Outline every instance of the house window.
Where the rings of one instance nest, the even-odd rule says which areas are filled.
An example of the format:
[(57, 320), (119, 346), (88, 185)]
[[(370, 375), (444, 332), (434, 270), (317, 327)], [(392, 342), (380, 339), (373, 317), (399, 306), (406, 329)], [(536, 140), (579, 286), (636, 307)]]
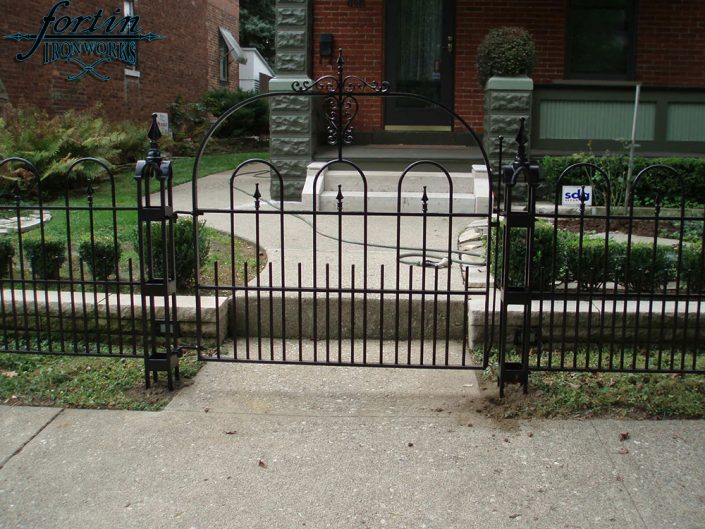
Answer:
[[(135, 17), (135, 0), (127, 0), (123, 2), (123, 17)], [(135, 64), (130, 64), (125, 67), (125, 73), (128, 75), (139, 75), (138, 69), (136, 48), (137, 46), (136, 42), (134, 43), (135, 47)], [(131, 33), (132, 25), (127, 25), (124, 30), (125, 33)]]
[(229, 79), (229, 59), (228, 55), (229, 51), (225, 41), (221, 35), (219, 42), (219, 59), (220, 71), (219, 78), (221, 82), (227, 83)]
[(581, 79), (632, 79), (635, 74), (635, 48), (636, 0), (570, 0), (567, 30), (567, 59), (566, 72), (568, 78)]

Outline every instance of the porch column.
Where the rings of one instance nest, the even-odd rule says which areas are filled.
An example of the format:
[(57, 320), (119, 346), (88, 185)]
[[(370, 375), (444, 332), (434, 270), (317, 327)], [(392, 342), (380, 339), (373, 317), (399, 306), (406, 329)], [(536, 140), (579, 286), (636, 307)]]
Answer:
[[(497, 140), (500, 135), (504, 137), (504, 148), (503, 163), (509, 163), (513, 161), (515, 153), (515, 140), (520, 124), (520, 118), (525, 118), (527, 137), (531, 132), (530, 122), (533, 86), (533, 80), (528, 77), (491, 77), (487, 82), (485, 90), (484, 109), (484, 136), (483, 143), (494, 171), (502, 171), (498, 166), (499, 149)], [(529, 144), (527, 143), (527, 159), (529, 156)]]
[[(282, 190), (276, 177), (271, 178), (271, 197), (278, 200), (282, 195), (285, 200), (300, 200), (306, 176), (306, 168), (312, 159), (313, 152), (312, 115), (312, 98), (283, 96), (270, 99), (270, 151), (272, 163), (281, 171), (284, 182)], [(276, 0), (276, 56), (275, 61), (276, 77), (270, 80), (270, 92), (292, 91), (292, 83), (310, 81), (309, 73), (311, 64), (310, 36), (312, 24), (311, 0)]]

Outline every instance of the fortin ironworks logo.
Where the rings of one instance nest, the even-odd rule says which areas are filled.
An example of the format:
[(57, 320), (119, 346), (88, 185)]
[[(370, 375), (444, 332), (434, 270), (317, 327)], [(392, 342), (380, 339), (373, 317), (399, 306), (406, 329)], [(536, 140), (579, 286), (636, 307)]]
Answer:
[(139, 25), (140, 17), (122, 12), (121, 8), (115, 8), (110, 15), (99, 9), (92, 15), (81, 15), (77, 16), (61, 15), (61, 10), (71, 6), (71, 0), (60, 0), (55, 3), (41, 20), (39, 31), (35, 34), (17, 32), (1, 38), (21, 42), (31, 42), (30, 47), (25, 51), (16, 54), (16, 61), (21, 62), (27, 61), (41, 49), (43, 53), (43, 61), (45, 65), (60, 61), (74, 64), (79, 68), (78, 72), (66, 78), (70, 81), (76, 81), (88, 75), (103, 82), (112, 78), (97, 71), (100, 65), (114, 61), (119, 61), (131, 67), (137, 64), (139, 41), (151, 42), (165, 37), (152, 33), (143, 33)]

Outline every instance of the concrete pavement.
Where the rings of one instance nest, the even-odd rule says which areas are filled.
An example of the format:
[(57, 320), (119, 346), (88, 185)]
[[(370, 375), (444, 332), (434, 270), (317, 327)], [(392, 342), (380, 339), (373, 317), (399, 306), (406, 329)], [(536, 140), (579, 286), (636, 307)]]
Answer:
[[(138, 412), (0, 407), (0, 527), (5, 528), (337, 528), (666, 528), (693, 529), (705, 527), (705, 421), (494, 421), (477, 412), (486, 402), (472, 372), (348, 368), (209, 364), (200, 371), (194, 384), (181, 390), (163, 412)], [(630, 439), (621, 443), (618, 437), (621, 431), (629, 431)]]

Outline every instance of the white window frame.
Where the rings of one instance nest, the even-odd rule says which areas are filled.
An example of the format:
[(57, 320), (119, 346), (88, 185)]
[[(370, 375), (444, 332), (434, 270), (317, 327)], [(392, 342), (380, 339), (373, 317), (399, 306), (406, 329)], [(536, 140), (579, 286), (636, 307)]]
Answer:
[[(123, 16), (135, 16), (135, 8), (136, 0), (123, 0)], [(139, 78), (141, 75), (138, 69), (137, 64), (133, 65), (126, 65), (124, 71), (125, 75), (127, 76)]]
[(219, 33), (219, 81), (223, 83), (229, 83), (229, 68), (230, 64), (229, 57), (229, 50), (224, 38)]

